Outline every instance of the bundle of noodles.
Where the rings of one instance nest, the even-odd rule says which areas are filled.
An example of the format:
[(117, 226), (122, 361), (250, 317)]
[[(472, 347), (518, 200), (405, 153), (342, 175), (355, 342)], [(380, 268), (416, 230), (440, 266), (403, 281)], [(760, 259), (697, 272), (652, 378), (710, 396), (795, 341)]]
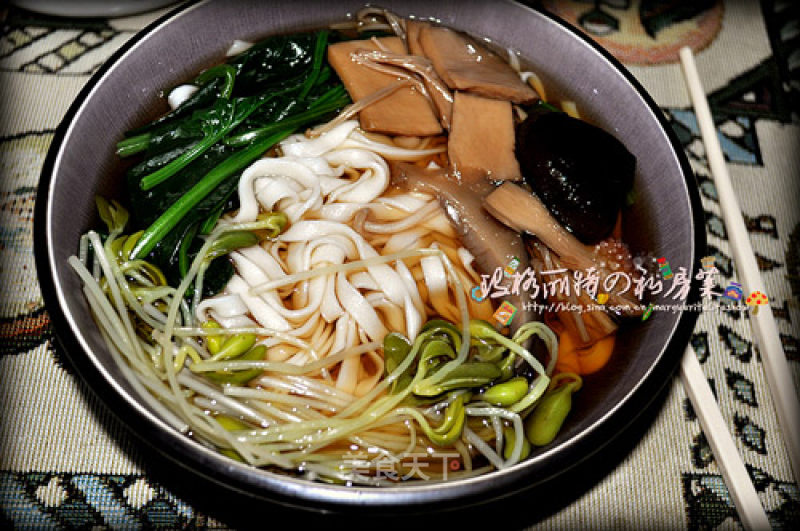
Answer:
[[(256, 466), (272, 466), (329, 481), (381, 484), (392, 481), (375, 473), (380, 463), (351, 458), (353, 450), (390, 458), (398, 474), (408, 472), (403, 457), (428, 458), (425, 473), (433, 479), (475, 474), (512, 465), (527, 455), (522, 419), (547, 390), (556, 360), (557, 339), (541, 322), (521, 327), (512, 339), (501, 336), (486, 322), (493, 310), (489, 302), (477, 303), (466, 292), (481, 279), (472, 267), (473, 257), (460, 244), (434, 197), (418, 193), (403, 193), (390, 189), (386, 158), (431, 164), (443, 149), (435, 144), (410, 149), (366, 136), (348, 121), (318, 137), (292, 136), (281, 143), (278, 156), (262, 158), (243, 173), (239, 185), (240, 209), (220, 219), (178, 288), (168, 286), (156, 268), (129, 253), (139, 235), (121, 236), (127, 213), (117, 204), (99, 204), (110, 233), (105, 242), (93, 231), (83, 238), (81, 254), (69, 261), (84, 281), (86, 297), (108, 343), (125, 359), (120, 365), (147, 401), (168, 423), (230, 456)], [(211, 258), (228, 253), (237, 272), (220, 295), (200, 301), (203, 274)], [(531, 382), (513, 382), (517, 396), (504, 407), (479, 388), (508, 379), (517, 359), (524, 359), (534, 370)], [(551, 355), (546, 369), (521, 345), (534, 334), (543, 339)], [(432, 450), (435, 446), (451, 452), (463, 470), (456, 472)], [(186, 297), (189, 286), (194, 285), (194, 304)], [(353, 475), (357, 467), (366, 467), (367, 475)]]
[[(435, 315), (457, 322), (460, 318), (441, 258), (418, 249), (441, 250), (452, 263), (464, 290), (481, 280), (471, 266), (472, 256), (458, 243), (436, 200), (423, 194), (386, 194), (390, 178), (384, 157), (406, 160), (435, 156), (441, 149), (405, 149), (377, 142), (356, 131), (356, 122), (348, 121), (313, 141), (299, 134), (282, 143), (283, 157), (261, 159), (245, 171), (239, 183), (240, 209), (235, 216), (221, 220), (221, 225), (256, 221), (260, 211), (281, 211), (287, 215), (291, 227), (277, 238), (230, 253), (236, 270), (223, 295), (205, 300), (197, 306), (197, 318), (202, 322), (212, 319), (224, 327), (264, 327), (282, 332), (310, 344), (310, 350), (282, 340), (266, 340), (266, 360), (303, 365), (356, 345), (382, 341), (387, 332), (399, 332), (410, 338), (416, 337), (422, 324)], [(372, 390), (383, 372), (383, 358), (373, 350), (347, 359), (326, 375), (338, 391), (360, 397)], [(492, 310), (490, 303), (469, 302), (472, 317), (490, 318)]]
[[(401, 38), (392, 50), (376, 38), (339, 57), (395, 79), (344, 108), (336, 117), (301, 135), (273, 135), (279, 146), (244, 170), (238, 182), (239, 209), (221, 216), (177, 287), (169, 286), (159, 268), (143, 260), (142, 234), (123, 235), (128, 213), (117, 203), (97, 202), (110, 234), (104, 241), (94, 230), (82, 238), (80, 255), (69, 260), (82, 279), (87, 300), (110, 349), (120, 354), (120, 367), (150, 407), (175, 428), (237, 460), (329, 482), (381, 485), (411, 478), (454, 479), (512, 466), (528, 455), (532, 445), (550, 444), (569, 410), (569, 395), (581, 386), (580, 377), (562, 368), (557, 376), (558, 338), (544, 323), (527, 320), (524, 310), (507, 338), (490, 325), (494, 310), (490, 299), (478, 303), (468, 292), (482, 280), (473, 265), (495, 254), (464, 246), (465, 232), (443, 211), (443, 190), (393, 186), (388, 163), (425, 172), (450, 168), (452, 96), (431, 62), (414, 49), (408, 22), (383, 9), (368, 7), (358, 12), (353, 30), (383, 29)], [(377, 127), (357, 127), (363, 111), (413, 89), (428, 99), (434, 132), (395, 132)], [(221, 293), (202, 300), (204, 276), (212, 260), (227, 254), (235, 272)], [(496, 231), (486, 233), (487, 250), (511, 249), (511, 240), (519, 243), (516, 254), (524, 253), (518, 233), (499, 243)], [(317, 35), (310, 83), (320, 71), (327, 33)], [(541, 86), (534, 73), (521, 71), (513, 53), (510, 76)], [(543, 342), (546, 367), (525, 347), (535, 335)], [(415, 467), (423, 459), (424, 474)], [(524, 94), (536, 96), (526, 84)]]

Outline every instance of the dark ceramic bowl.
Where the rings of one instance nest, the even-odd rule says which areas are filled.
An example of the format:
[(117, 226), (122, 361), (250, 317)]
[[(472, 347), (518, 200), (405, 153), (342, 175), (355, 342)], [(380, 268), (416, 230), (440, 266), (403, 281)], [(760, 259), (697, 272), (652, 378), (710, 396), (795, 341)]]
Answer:
[[(126, 378), (98, 332), (83, 297), (79, 280), (66, 262), (78, 250), (79, 237), (96, 223), (94, 195), (115, 193), (115, 143), (123, 132), (165, 110), (160, 91), (220, 60), (233, 39), (256, 39), (275, 32), (321, 27), (361, 8), (361, 0), (318, 2), (219, 1), (196, 4), (168, 15), (128, 42), (89, 82), (66, 115), (52, 144), (41, 180), (35, 215), (37, 263), (46, 302), (62, 346), (83, 377), (120, 418), (138, 434), (191, 473), (209, 478), (217, 486), (296, 506), (315, 509), (423, 510), (464, 505), (494, 498), (545, 482), (600, 450), (616, 436), (625, 437), (625, 429), (668, 382), (687, 343), (696, 316), (686, 313), (660, 313), (620, 334), (612, 362), (598, 374), (588, 377), (567, 423), (555, 441), (518, 465), (475, 478), (434, 485), (421, 481), (407, 486), (388, 488), (362, 488), (322, 485), (244, 466), (211, 451), (174, 430), (150, 410)], [(387, 0), (381, 3), (402, 15), (437, 18), (446, 25), (492, 39), (496, 45), (518, 49), (551, 90), (575, 101), (585, 116), (617, 136), (639, 160), (636, 181), (637, 201), (626, 214), (624, 239), (635, 251), (667, 257), (673, 267), (683, 266), (693, 271), (704, 242), (697, 189), (684, 154), (655, 104), (628, 72), (604, 51), (559, 21), (512, 1), (471, 1)]]

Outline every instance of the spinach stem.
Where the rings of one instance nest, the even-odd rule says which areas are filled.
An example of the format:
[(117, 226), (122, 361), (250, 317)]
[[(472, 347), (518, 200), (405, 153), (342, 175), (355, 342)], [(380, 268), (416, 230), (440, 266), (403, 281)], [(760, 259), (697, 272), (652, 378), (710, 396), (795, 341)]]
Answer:
[[(203, 223), (200, 228), (200, 235), (208, 235), (213, 229), (216, 223), (223, 213), (224, 205), (222, 205), (215, 210), (211, 214)], [(232, 190), (235, 191), (235, 189)]]
[(218, 78), (223, 79), (223, 86), (220, 91), (219, 96), (224, 99), (230, 99), (231, 95), (232, 95), (236, 72), (235, 68), (229, 64), (220, 64), (205, 71), (196, 78), (195, 83), (201, 85), (206, 83), (210, 80)]
[(179, 271), (182, 278), (187, 274), (190, 266), (188, 256), (190, 247), (193, 240), (197, 233), (197, 224), (193, 224), (187, 231), (179, 246), (178, 261)]
[(151, 133), (143, 133), (143, 134), (128, 138), (118, 143), (116, 152), (119, 157), (127, 157), (145, 150), (149, 147), (151, 137)]
[(347, 104), (349, 100), (337, 100), (322, 106), (307, 110), (274, 123), (261, 128), (253, 129), (244, 133), (229, 137), (224, 140), (224, 144), (236, 147), (242, 146), (260, 139), (286, 127), (291, 127), (296, 128), (316, 118), (343, 106)]
[(229, 129), (227, 128), (214, 134), (206, 136), (185, 152), (165, 166), (141, 179), (140, 185), (141, 189), (145, 191), (150, 190), (170, 177), (179, 171), (203, 153), (221, 139)]
[(298, 99), (300, 100), (304, 100), (316, 81), (321, 68), (327, 44), (329, 31), (323, 30), (317, 33), (315, 44), (312, 67), (310, 72), (302, 86)]
[(338, 85), (325, 93), (321, 96), (309, 104), (309, 109), (315, 109), (333, 99), (342, 99), (344, 104), (349, 103), (349, 97), (343, 86)]

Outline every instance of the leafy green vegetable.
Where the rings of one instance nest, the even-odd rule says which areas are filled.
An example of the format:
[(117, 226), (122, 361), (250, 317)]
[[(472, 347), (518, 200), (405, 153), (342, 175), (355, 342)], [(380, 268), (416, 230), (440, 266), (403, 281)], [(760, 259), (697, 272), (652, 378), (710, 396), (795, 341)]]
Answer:
[(223, 85), (219, 93), (219, 99), (228, 99), (232, 96), (236, 73), (235, 68), (230, 65), (222, 64), (211, 68), (203, 72), (196, 78), (195, 83), (203, 85), (214, 79), (219, 78), (223, 80)]
[(195, 185), (177, 201), (173, 204), (154, 222), (145, 231), (134, 250), (134, 257), (144, 257), (197, 205), (227, 179), (243, 169), (259, 157), (268, 149), (291, 134), (293, 130), (287, 130), (266, 138), (237, 153), (226, 159), (210, 171)]
[[(145, 125), (131, 130), (126, 133), (126, 139), (118, 144), (118, 148), (127, 142), (136, 139), (140, 143), (142, 138), (146, 138), (148, 132), (158, 128), (168, 127), (170, 123), (190, 115), (196, 110), (200, 110), (209, 106), (220, 96), (220, 87), (223, 85), (222, 78), (216, 78), (204, 85), (181, 105), (160, 117)], [(147, 147), (145, 142), (143, 150)], [(122, 156), (126, 156), (122, 154), (118, 152)]]
[(298, 34), (274, 36), (257, 43), (244, 52), (230, 59), (226, 62), (235, 68), (237, 80), (235, 95), (240, 96), (252, 95), (260, 92), (267, 88), (272, 88), (287, 81), (303, 77), (308, 73), (312, 64), (316, 35), (312, 33), (302, 33)]
[(288, 116), (280, 121), (261, 127), (255, 128), (240, 134), (229, 136), (224, 141), (227, 145), (239, 146), (254, 142), (286, 127), (297, 127), (312, 122), (316, 118), (341, 108), (349, 101), (347, 94), (339, 95), (338, 89), (330, 89), (336, 98), (327, 98), (327, 101), (296, 114)]
[(203, 134), (203, 138), (184, 151), (177, 157), (161, 168), (142, 179), (140, 185), (143, 190), (149, 190), (175, 174), (219, 141), (240, 124), (251, 114), (270, 99), (281, 94), (275, 93), (264, 97), (255, 97), (243, 98), (232, 101), (220, 98), (211, 109), (198, 113), (194, 116), (199, 122), (199, 127)]
[[(202, 243), (201, 236), (208, 234), (223, 212), (237, 207), (236, 188), (241, 171), (281, 140), (299, 129), (327, 119), (350, 102), (348, 94), (324, 57), (330, 34), (326, 31), (270, 37), (221, 64), (205, 70), (192, 81), (199, 89), (179, 107), (146, 125), (128, 132), (127, 138), (118, 143), (118, 153), (122, 158), (138, 154), (143, 157), (128, 169), (126, 179), (133, 229), (143, 231), (132, 250), (132, 257), (147, 260), (159, 266), (171, 282), (179, 282)], [(208, 295), (223, 287), (234, 270), (227, 259), (216, 259), (207, 267), (203, 292)]]
[(304, 99), (308, 94), (315, 83), (320, 72), (328, 40), (329, 31), (323, 30), (318, 32), (316, 37), (310, 74), (306, 78), (304, 82), (299, 95), (299, 99)]

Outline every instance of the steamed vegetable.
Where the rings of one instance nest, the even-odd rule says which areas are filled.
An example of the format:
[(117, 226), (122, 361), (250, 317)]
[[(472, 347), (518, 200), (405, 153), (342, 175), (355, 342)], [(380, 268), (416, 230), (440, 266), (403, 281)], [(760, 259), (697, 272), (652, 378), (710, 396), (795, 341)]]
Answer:
[[(572, 403), (571, 397), (582, 385), (582, 380), (576, 375), (568, 373), (561, 373), (553, 379), (553, 385), (537, 404), (532, 414), (526, 419), (525, 426), (526, 437), (533, 445), (542, 446), (550, 444), (558, 433), (571, 409)], [(561, 379), (573, 379), (568, 383), (560, 384)]]

